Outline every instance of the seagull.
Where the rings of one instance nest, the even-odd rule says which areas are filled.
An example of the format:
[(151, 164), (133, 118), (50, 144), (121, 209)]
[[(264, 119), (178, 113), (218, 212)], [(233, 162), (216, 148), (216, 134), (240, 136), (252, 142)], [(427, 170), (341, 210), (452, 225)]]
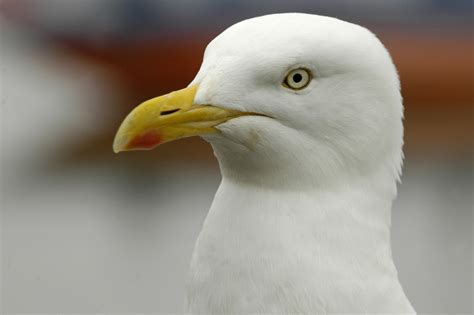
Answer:
[(115, 152), (154, 148), (159, 144), (190, 136), (200, 136), (210, 143), (220, 166), (222, 179), (195, 246), (188, 277), (186, 306), (189, 313), (223, 314), (228, 313), (297, 313), (316, 314), (339, 313), (415, 313), (401, 286), (392, 256), (390, 240), (391, 206), (396, 195), (403, 157), (403, 108), (398, 76), (390, 55), (376, 36), (364, 27), (329, 17), (299, 13), (286, 13), (262, 16), (242, 21), (228, 28), (207, 45), (201, 67), (193, 81), (184, 89), (146, 101), (134, 109), (121, 124), (113, 144)]

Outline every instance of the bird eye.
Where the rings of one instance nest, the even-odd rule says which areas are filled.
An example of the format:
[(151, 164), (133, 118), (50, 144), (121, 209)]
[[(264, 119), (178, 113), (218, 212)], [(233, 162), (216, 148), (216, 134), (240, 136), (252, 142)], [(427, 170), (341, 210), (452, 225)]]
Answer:
[(298, 68), (290, 71), (285, 78), (283, 85), (294, 90), (300, 90), (304, 88), (308, 85), (311, 80), (311, 73), (306, 69), (302, 68)]

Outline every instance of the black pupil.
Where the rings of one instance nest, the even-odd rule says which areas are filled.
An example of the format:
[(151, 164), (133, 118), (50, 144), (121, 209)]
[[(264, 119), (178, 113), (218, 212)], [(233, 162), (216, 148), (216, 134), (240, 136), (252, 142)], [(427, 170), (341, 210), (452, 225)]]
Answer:
[(293, 81), (296, 83), (298, 83), (302, 81), (302, 75), (298, 73), (296, 74), (294, 74), (293, 77)]

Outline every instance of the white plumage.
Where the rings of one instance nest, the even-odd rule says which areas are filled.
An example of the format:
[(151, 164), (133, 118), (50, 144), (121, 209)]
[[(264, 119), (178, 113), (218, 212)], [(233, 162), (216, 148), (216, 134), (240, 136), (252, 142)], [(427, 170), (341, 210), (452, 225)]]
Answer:
[[(403, 109), (396, 70), (387, 51), (376, 37), (365, 28), (333, 18), (296, 13), (270, 15), (243, 21), (229, 28), (210, 43), (206, 50), (202, 66), (192, 84), (199, 84), (195, 104), (211, 104), (224, 108), (261, 114), (234, 118), (218, 126), (221, 133), (205, 136), (212, 146), (219, 162), (223, 178), (195, 247), (188, 280), (187, 311), (194, 313), (408, 313), (414, 312), (400, 285), (392, 258), (390, 242), (390, 216), (402, 159), (403, 130), (402, 121)], [(310, 85), (301, 90), (292, 90), (281, 84), (288, 71), (297, 68), (308, 69), (313, 75)]]

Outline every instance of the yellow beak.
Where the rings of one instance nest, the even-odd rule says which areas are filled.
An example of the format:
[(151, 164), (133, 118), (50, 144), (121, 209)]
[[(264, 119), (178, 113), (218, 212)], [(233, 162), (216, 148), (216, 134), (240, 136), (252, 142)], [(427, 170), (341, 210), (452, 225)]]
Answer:
[(148, 100), (136, 107), (125, 119), (122, 123), (115, 137), (113, 145), (113, 149), (115, 153), (123, 151), (138, 150), (150, 150), (163, 143), (186, 137), (216, 133), (215, 126), (230, 119), (249, 114), (238, 111), (226, 109), (208, 105), (194, 105), (194, 99), (199, 85), (192, 85), (187, 88)]

